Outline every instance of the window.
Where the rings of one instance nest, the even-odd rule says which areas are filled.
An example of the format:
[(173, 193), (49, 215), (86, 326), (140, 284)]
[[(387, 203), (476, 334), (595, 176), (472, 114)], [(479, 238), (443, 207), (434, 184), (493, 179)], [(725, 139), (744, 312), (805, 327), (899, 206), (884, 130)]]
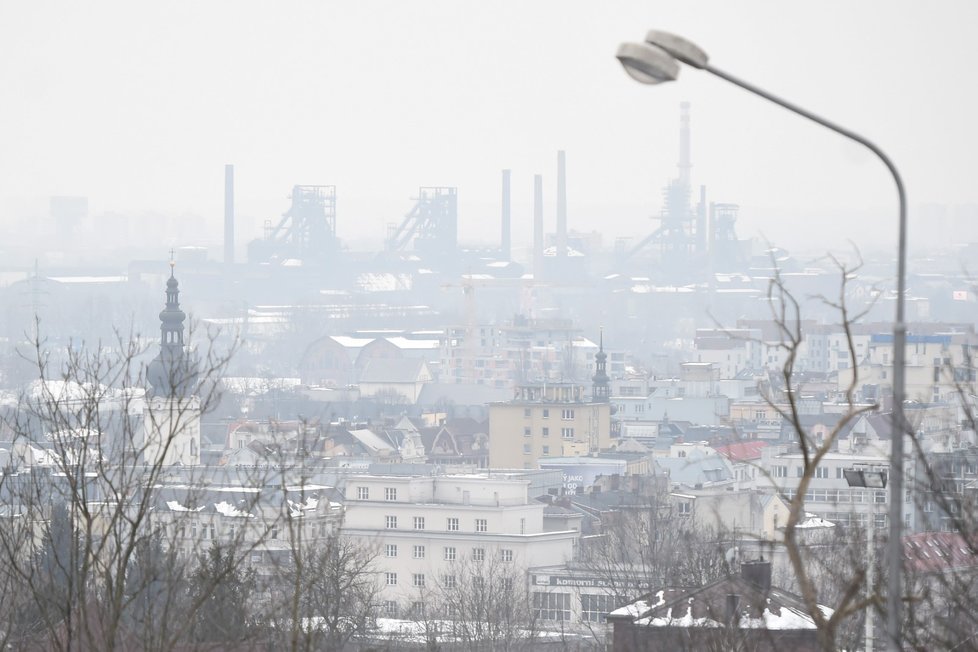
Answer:
[(523, 453), (526, 454), (531, 454), (531, 445), (529, 444), (524, 444), (523, 447)]
[(472, 557), (474, 561), (481, 562), (485, 560), (485, 548), (472, 548)]
[(197, 536), (197, 524), (198, 523), (195, 522), (191, 523), (191, 538), (196, 538)]
[(605, 622), (607, 614), (614, 610), (616, 606), (613, 597), (608, 595), (581, 594), (581, 612), (582, 620), (586, 622), (593, 622), (598, 623)]
[(386, 585), (391, 586), (397, 585), (397, 573), (391, 572), (386, 572), (385, 574), (386, 580)]
[(416, 573), (412, 575), (413, 586), (416, 587), (423, 588), (425, 585), (425, 575), (420, 573)]
[(523, 413), (524, 418), (530, 418), (531, 416), (531, 409), (527, 407), (528, 408), (524, 408), (524, 415)]
[(386, 557), (392, 558), (393, 557), (397, 557), (398, 552), (398, 548), (396, 544), (387, 544), (385, 547), (385, 553)]
[(815, 478), (823, 479), (827, 479), (829, 476), (829, 469), (826, 467), (816, 467), (815, 472)]
[(542, 411), (542, 418), (547, 419), (549, 418), (549, 409), (545, 408)]
[(385, 501), (397, 501), (397, 488), (386, 487), (385, 490)]
[(415, 516), (413, 519), (414, 529), (419, 530), (425, 530), (425, 518), (423, 517)]
[(457, 587), (456, 575), (443, 575), (442, 580), (443, 588), (449, 589), (453, 589)]
[(575, 413), (574, 409), (561, 409), (561, 420), (573, 420), (575, 417)]
[(544, 620), (565, 621), (570, 619), (570, 595), (566, 593), (549, 593), (535, 592), (533, 595), (533, 606), (536, 611), (537, 617)]
[(397, 605), (396, 601), (383, 601), (381, 608), (382, 613), (386, 616), (392, 618), (396, 617), (398, 612)]
[(413, 555), (412, 555), (414, 559), (425, 559), (425, 546), (421, 545), (414, 545), (413, 548)]
[(531, 437), (531, 427), (527, 426), (525, 428), (524, 426), (523, 436), (526, 437)]
[(561, 435), (563, 439), (572, 439), (574, 436), (574, 427), (565, 427), (561, 429)]
[(542, 437), (544, 438), (548, 438), (549, 436), (549, 427), (543, 427), (542, 430)]
[(397, 529), (397, 517), (389, 515), (386, 518), (386, 529)]
[(447, 520), (447, 527), (448, 531), (459, 531), (459, 519), (456, 517), (449, 517)]
[(369, 487), (357, 487), (357, 500), (369, 500)]
[(502, 580), (502, 586), (503, 590), (508, 591), (512, 591), (514, 587), (514, 581), (512, 577), (503, 577)]
[(878, 504), (882, 504), (887, 502), (887, 493), (884, 491), (875, 491), (874, 494), (874, 502)]
[(502, 549), (500, 552), (500, 557), (502, 562), (513, 562), (513, 549)]
[(841, 467), (836, 467), (836, 479), (840, 479), (844, 478), (844, 467), (839, 466)]
[(547, 444), (542, 447), (542, 453), (545, 457), (546, 456), (550, 454), (550, 448)]
[(455, 547), (444, 547), (444, 561), (455, 561), (457, 557), (457, 551)]
[(204, 538), (216, 539), (216, 529), (214, 524), (204, 525)]
[(692, 509), (692, 503), (688, 501), (678, 502), (678, 514), (681, 516), (690, 516)]
[(521, 517), (520, 522), (520, 535), (525, 534), (526, 524), (526, 519)]
[(803, 477), (803, 470), (802, 466), (798, 466), (797, 468), (796, 466), (796, 477), (800, 478)]
[(269, 535), (272, 540), (277, 540), (278, 538), (279, 530), (277, 526), (275, 526), (270, 529), (270, 535)]
[(487, 519), (475, 519), (475, 532), (487, 532)]

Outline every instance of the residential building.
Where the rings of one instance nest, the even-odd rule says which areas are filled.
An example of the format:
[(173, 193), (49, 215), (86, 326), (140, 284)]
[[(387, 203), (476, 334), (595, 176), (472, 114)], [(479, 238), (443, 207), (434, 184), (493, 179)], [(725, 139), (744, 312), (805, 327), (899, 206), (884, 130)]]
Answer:
[(490, 406), (489, 433), (490, 468), (537, 468), (539, 460), (551, 457), (589, 455), (608, 449), (612, 445), (611, 404), (607, 402), (593, 403), (586, 398), (585, 386), (569, 383), (518, 386), (516, 399), (503, 403), (495, 403)]
[(467, 580), (484, 565), (501, 565), (521, 581), (525, 581), (527, 568), (572, 560), (579, 532), (575, 530), (549, 531), (544, 526), (545, 505), (529, 499), (530, 480), (511, 475), (481, 474), (408, 476), (352, 475), (345, 480), (346, 516), (342, 532), (376, 548), (379, 598), (389, 615), (401, 613), (424, 600), (428, 591)]

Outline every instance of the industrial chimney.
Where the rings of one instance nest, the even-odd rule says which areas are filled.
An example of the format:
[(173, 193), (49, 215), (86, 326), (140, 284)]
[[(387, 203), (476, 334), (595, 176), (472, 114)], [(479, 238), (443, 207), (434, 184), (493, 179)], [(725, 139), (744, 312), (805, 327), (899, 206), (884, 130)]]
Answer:
[(503, 169), (502, 174), (501, 243), (501, 252), (505, 260), (511, 260), (511, 220), (510, 181), (511, 171), (508, 169)]
[(225, 164), (225, 188), (224, 211), (224, 261), (226, 265), (232, 265), (234, 262), (234, 168), (233, 164)]
[(567, 222), (565, 152), (559, 149), (557, 161), (557, 222), (556, 245), (556, 252), (558, 260), (562, 259), (566, 256), (567, 250)]

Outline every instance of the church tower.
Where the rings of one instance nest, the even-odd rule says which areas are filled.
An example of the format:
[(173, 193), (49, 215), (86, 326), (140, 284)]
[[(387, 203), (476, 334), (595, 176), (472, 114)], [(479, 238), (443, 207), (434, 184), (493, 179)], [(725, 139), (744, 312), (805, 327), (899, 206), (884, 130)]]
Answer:
[(599, 337), (599, 350), (595, 355), (595, 373), (592, 379), (593, 383), (592, 388), (592, 401), (598, 403), (607, 403), (610, 399), (610, 389), (609, 378), (606, 371), (606, 365), (607, 355), (603, 349), (603, 328)]
[(171, 273), (166, 285), (166, 303), (159, 316), (161, 323), (160, 352), (147, 368), (146, 375), (148, 396), (144, 415), (145, 441), (143, 460), (146, 465), (161, 464), (165, 466), (176, 464), (191, 466), (199, 464), (200, 424), (200, 401), (196, 394), (198, 373), (196, 362), (186, 350), (184, 336), (184, 324), (186, 317), (179, 304), (179, 284), (174, 274), (174, 261), (170, 260)]

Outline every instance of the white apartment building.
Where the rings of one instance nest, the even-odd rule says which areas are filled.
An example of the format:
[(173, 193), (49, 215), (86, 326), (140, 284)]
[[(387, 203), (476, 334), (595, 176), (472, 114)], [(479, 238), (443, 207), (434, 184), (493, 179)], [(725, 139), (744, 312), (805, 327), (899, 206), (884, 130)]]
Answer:
[(379, 601), (385, 613), (392, 616), (405, 613), (423, 603), (432, 592), (477, 580), (479, 569), (492, 567), (495, 573), (507, 572), (514, 582), (527, 582), (526, 569), (535, 566), (566, 563), (573, 558), (579, 533), (575, 530), (546, 531), (544, 527), (544, 505), (531, 500), (528, 491), (529, 481), (502, 472), (465, 475), (407, 476), (353, 475), (347, 479), (344, 533), (375, 547), (377, 555), (376, 571), (380, 589)]
[[(856, 487), (850, 488), (844, 476), (844, 469), (856, 467), (879, 469), (886, 469), (889, 463), (888, 456), (879, 454), (861, 454), (827, 453), (816, 469), (805, 496), (805, 511), (842, 526), (855, 525), (863, 526), (871, 517), (877, 529), (882, 530), (887, 527), (887, 510), (889, 503), (889, 489), (877, 490)], [(760, 490), (771, 490), (773, 485), (782, 490), (789, 501), (794, 496), (803, 473), (803, 458), (801, 453), (774, 455), (777, 447), (768, 447), (758, 466), (765, 471), (752, 479), (753, 486)], [(911, 505), (905, 504), (905, 524), (911, 527)]]

